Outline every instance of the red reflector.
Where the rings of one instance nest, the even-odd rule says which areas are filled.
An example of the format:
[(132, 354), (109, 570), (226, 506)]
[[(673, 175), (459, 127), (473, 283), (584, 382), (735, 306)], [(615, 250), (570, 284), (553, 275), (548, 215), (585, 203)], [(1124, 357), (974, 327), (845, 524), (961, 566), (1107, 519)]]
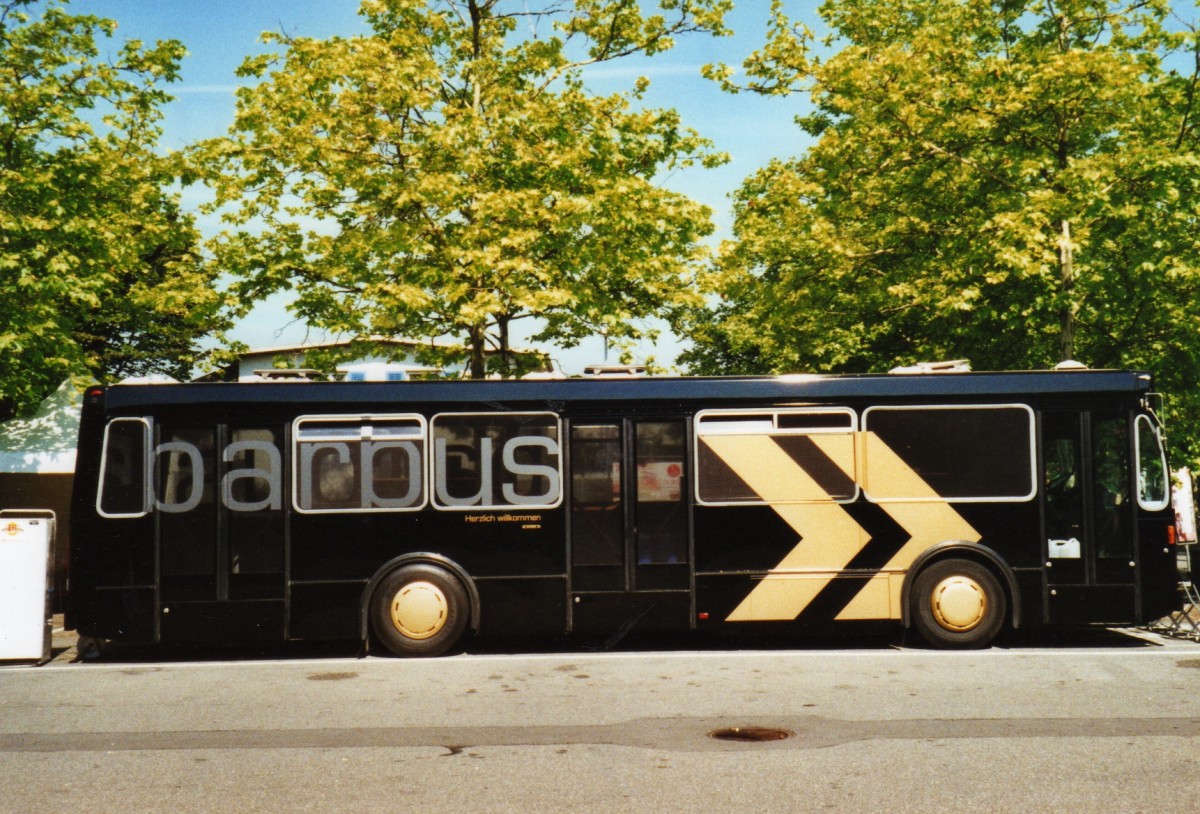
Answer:
[(1177, 541), (1177, 530), (1176, 526), (1172, 524), (1167, 528), (1168, 545), (1175, 545)]
[(709, 619), (709, 612), (698, 612), (698, 619), (703, 621)]

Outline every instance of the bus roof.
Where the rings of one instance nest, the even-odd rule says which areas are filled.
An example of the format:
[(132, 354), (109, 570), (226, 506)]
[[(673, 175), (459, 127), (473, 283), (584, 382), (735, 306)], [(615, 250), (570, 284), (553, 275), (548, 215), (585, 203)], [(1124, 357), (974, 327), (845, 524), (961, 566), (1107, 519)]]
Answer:
[(318, 406), (435, 404), (473, 406), (567, 402), (702, 402), (817, 401), (886, 399), (1025, 398), (1080, 395), (1135, 395), (1151, 391), (1151, 374), (1139, 371), (1095, 370), (907, 374), (793, 375), (746, 377), (637, 377), (606, 379), (584, 378), (548, 380), (477, 380), (380, 382), (190, 383), (184, 384), (116, 385), (91, 390), (88, 394), (103, 392), (104, 409), (123, 412), (148, 407), (176, 405), (292, 404)]

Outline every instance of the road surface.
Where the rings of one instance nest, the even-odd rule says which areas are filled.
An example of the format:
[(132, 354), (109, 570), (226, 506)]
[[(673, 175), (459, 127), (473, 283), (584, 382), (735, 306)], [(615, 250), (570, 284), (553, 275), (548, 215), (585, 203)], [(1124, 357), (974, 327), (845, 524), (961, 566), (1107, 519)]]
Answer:
[[(1148, 635), (1106, 634), (965, 653), (936, 652), (870, 643), (841, 648), (735, 650), (721, 645), (678, 651), (591, 652), (583, 648), (515, 655), (491, 651), (424, 661), (287, 652), (278, 657), (231, 661), (216, 653), (185, 660), (150, 650), (87, 664), (60, 659), (47, 666), (0, 666), (0, 812), (39, 812), (514, 811), (861, 811), (865, 812), (946, 811), (1194, 811), (1200, 803), (1200, 644)], [(740, 738), (775, 735), (777, 740), (723, 740), (711, 736), (722, 731)]]

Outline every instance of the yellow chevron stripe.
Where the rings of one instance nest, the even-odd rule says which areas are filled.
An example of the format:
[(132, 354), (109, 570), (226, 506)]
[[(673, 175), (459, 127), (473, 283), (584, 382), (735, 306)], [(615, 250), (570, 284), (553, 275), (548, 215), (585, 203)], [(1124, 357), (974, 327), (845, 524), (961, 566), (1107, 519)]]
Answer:
[[(873, 433), (861, 433), (864, 462), (870, 460), (870, 467), (864, 466), (860, 469), (872, 476), (863, 486), (868, 495), (904, 495), (911, 500), (876, 504), (910, 535), (910, 539), (890, 558), (881, 571), (889, 575), (888, 584), (890, 613), (888, 618), (901, 619), (902, 576), (920, 554), (932, 546), (945, 541), (962, 541), (977, 543), (981, 536), (952, 505), (943, 499), (893, 450)], [(877, 619), (878, 599), (871, 594), (871, 589), (880, 590), (880, 584), (876, 583), (859, 593), (837, 616), (838, 620)]]
[(877, 504), (903, 528), (910, 533), (911, 539), (884, 565), (884, 570), (906, 570), (920, 554), (931, 546), (946, 541), (978, 542), (981, 536), (958, 512), (913, 471), (909, 465), (885, 443), (872, 433), (862, 433), (864, 456), (871, 461), (870, 467), (863, 470), (873, 476), (871, 482), (863, 485), (868, 494), (903, 495), (916, 500), (895, 502), (882, 502)]
[[(768, 574), (730, 615), (726, 621), (794, 620), (864, 546), (870, 537), (800, 466), (768, 437), (752, 435), (707, 437), (702, 440), (801, 537), (796, 546)], [(845, 437), (840, 444), (834, 436), (810, 436), (827, 453), (842, 467)], [(801, 505), (781, 501), (815, 501)]]
[[(791, 620), (796, 618), (869, 542), (870, 536), (802, 468), (767, 436), (757, 435), (707, 436), (701, 440), (799, 535), (800, 540), (735, 609), (725, 621)], [(837, 618), (841, 620), (899, 618), (903, 574), (919, 554), (931, 546), (947, 540), (978, 542), (980, 534), (948, 503), (943, 500), (905, 461), (873, 433), (855, 433), (862, 456), (858, 471), (868, 471), (864, 465), (869, 457), (873, 481), (863, 485), (870, 495), (872, 484), (878, 494), (902, 494), (914, 499), (910, 502), (888, 502), (876, 504), (911, 536), (878, 574), (868, 580)], [(849, 477), (854, 478), (854, 439), (849, 433), (807, 436)]]

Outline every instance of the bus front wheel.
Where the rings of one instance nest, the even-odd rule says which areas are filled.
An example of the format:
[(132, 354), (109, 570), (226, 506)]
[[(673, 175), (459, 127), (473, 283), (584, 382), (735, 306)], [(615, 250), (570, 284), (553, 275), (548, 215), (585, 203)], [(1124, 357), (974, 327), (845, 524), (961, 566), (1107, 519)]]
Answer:
[(443, 654), (458, 642), (468, 622), (468, 599), (461, 582), (446, 570), (430, 564), (413, 564), (396, 569), (381, 580), (371, 598), (371, 625), (379, 641), (392, 653), (399, 656), (435, 656)]
[(989, 569), (974, 561), (952, 559), (935, 562), (917, 574), (912, 591), (912, 621), (920, 635), (933, 646), (943, 648), (971, 649), (987, 647), (1000, 632), (1005, 622), (1007, 611), (1005, 594), (998, 580)]

